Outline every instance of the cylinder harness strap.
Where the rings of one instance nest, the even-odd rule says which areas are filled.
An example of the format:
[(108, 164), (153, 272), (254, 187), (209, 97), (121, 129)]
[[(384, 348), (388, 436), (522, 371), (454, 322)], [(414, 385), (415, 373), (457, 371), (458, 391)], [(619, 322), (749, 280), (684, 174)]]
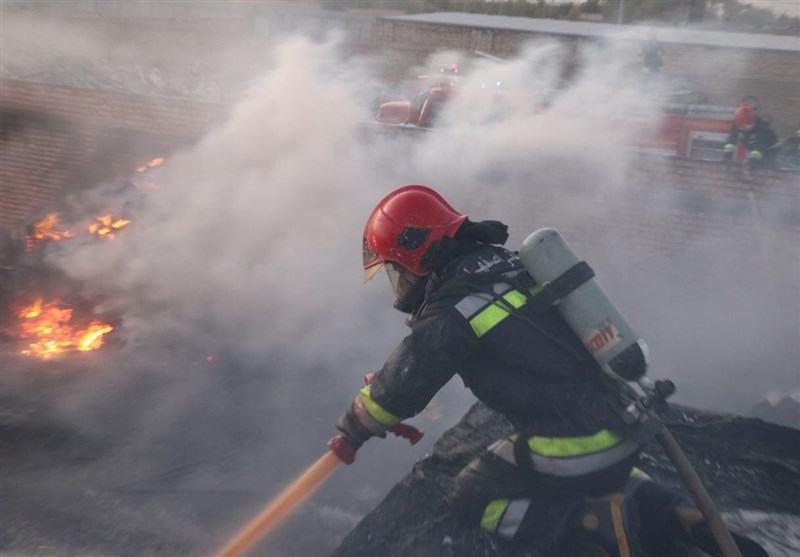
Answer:
[[(595, 276), (594, 272), (590, 265), (585, 261), (580, 261), (574, 265), (554, 280), (541, 285), (541, 289), (536, 294), (529, 298), (529, 302), (534, 310), (538, 313), (544, 313), (546, 310), (580, 286)], [(523, 289), (523, 293), (529, 290)]]

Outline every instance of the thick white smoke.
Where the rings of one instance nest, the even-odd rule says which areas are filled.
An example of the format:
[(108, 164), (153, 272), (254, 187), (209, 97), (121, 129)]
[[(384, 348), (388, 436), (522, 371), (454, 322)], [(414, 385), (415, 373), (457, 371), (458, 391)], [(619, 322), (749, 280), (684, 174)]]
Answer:
[[(330, 358), (336, 350), (357, 347), (356, 332), (361, 326), (365, 296), (355, 295), (359, 286), (359, 242), (363, 216), (382, 191), (369, 181), (369, 165), (358, 132), (361, 111), (355, 100), (352, 85), (326, 70), (335, 64), (334, 51), (301, 39), (284, 44), (276, 53), (275, 66), (233, 110), (229, 121), (194, 147), (170, 158), (160, 179), (160, 189), (144, 199), (134, 227), (111, 246), (87, 244), (61, 258), (61, 265), (90, 291), (106, 300), (106, 308), (126, 316), (125, 331), (135, 340), (197, 336), (211, 343), (262, 356), (295, 348), (296, 358)], [(334, 327), (340, 340), (332, 340)]]

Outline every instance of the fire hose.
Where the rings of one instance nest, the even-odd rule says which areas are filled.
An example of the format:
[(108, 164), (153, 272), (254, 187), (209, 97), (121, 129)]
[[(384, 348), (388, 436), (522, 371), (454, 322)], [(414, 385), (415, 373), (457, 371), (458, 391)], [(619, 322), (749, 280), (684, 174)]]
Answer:
[[(656, 439), (675, 467), (707, 523), (723, 557), (742, 557), (741, 553), (715, 504), (696, 471), (676, 440), (667, 427), (662, 425), (656, 434)], [(676, 390), (672, 381), (657, 381), (655, 384), (647, 378), (643, 378), (638, 381), (645, 394), (645, 404), (660, 403), (666, 403), (666, 399)]]
[[(223, 549), (216, 553), (214, 557), (239, 557), (245, 554), (256, 543), (268, 534), (293, 510), (298, 506), (319, 486), (326, 480), (342, 460), (332, 448), (282, 492), (267, 505), (263, 511), (237, 534), (231, 540)], [(407, 438), (413, 446), (424, 434), (412, 426), (400, 423), (389, 430), (397, 436)], [(338, 442), (346, 442), (340, 434), (329, 441), (329, 447), (334, 445)]]
[(238, 557), (244, 555), (253, 545), (270, 532), (296, 507), (306, 499), (333, 471), (340, 461), (333, 451), (329, 451), (310, 467), (292, 484), (282, 492), (254, 519), (239, 532), (232, 539), (223, 549), (216, 553), (216, 557)]
[[(246, 554), (258, 541), (267, 535), (317, 488), (326, 480), (341, 462), (352, 463), (353, 449), (347, 450), (348, 444), (341, 434), (327, 442), (330, 450), (311, 466), (289, 486), (271, 501), (260, 514), (237, 533), (222, 550), (215, 554), (215, 557), (239, 557)], [(401, 422), (389, 428), (388, 431), (399, 437), (405, 438), (414, 446), (422, 437), (424, 433), (412, 426)], [(367, 384), (371, 381), (373, 373), (364, 377)]]

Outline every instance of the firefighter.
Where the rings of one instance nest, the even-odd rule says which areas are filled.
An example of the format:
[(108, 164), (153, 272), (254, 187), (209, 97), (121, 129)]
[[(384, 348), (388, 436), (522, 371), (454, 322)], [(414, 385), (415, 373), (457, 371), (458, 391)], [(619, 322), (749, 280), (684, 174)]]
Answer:
[(643, 67), (643, 72), (650, 74), (656, 74), (660, 73), (663, 65), (663, 58), (664, 50), (662, 44), (658, 39), (657, 34), (653, 29), (648, 34), (646, 41), (640, 46), (640, 53), (642, 57)]
[[(435, 190), (416, 184), (396, 189), (377, 204), (367, 222), (363, 238), (365, 283), (385, 269), (395, 295), (394, 307), (409, 315), (410, 332), (336, 423), (343, 441), (330, 445), (342, 461), (352, 464), (357, 450), (372, 436), (384, 437), (388, 429), (423, 410), (435, 394), (457, 373), (477, 398), (508, 419), (517, 432), (511, 437), (497, 440), (455, 477), (448, 499), (454, 512), (470, 525), (480, 527), (501, 538), (529, 545), (542, 544), (561, 555), (640, 556), (638, 530), (644, 533), (643, 541), (662, 547), (665, 535), (705, 544), (712, 555), (719, 554), (705, 522), (694, 509), (674, 504), (678, 499), (632, 468), (644, 439), (622, 420), (618, 411), (619, 385), (606, 376), (554, 307), (534, 312), (531, 296), (537, 287), (516, 254), (501, 247), (508, 238), (507, 226), (497, 221), (474, 222), (454, 209)], [(739, 538), (747, 557), (766, 556), (759, 546), (744, 538)], [(635, 527), (640, 516), (649, 519), (645, 528)], [(630, 511), (637, 505), (646, 507), (645, 512)]]
[(747, 149), (747, 157), (746, 161), (748, 169), (770, 166), (774, 163), (780, 151), (781, 143), (780, 138), (767, 121), (758, 116), (756, 108), (751, 102), (743, 102), (737, 109), (734, 116), (734, 121), (724, 148), (729, 158), (733, 157), (739, 142)]

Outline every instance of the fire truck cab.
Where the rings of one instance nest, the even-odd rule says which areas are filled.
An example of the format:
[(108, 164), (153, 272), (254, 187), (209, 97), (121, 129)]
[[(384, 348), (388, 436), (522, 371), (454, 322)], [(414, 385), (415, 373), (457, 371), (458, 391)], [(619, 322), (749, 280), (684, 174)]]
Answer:
[(430, 128), (435, 126), (442, 107), (454, 90), (450, 87), (433, 87), (426, 91), (422, 91), (415, 100), (403, 101), (393, 101), (382, 104), (379, 108), (376, 119), (380, 124), (411, 126), (421, 128)]

